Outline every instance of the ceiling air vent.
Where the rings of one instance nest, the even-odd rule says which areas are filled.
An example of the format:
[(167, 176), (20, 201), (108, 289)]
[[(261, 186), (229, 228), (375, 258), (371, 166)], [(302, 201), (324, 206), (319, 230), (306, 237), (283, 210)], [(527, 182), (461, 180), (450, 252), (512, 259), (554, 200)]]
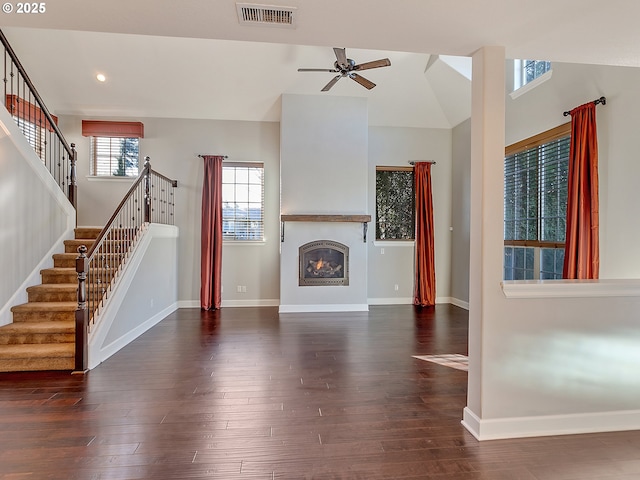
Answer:
[(263, 5), (243, 3), (236, 3), (239, 21), (241, 24), (254, 25), (267, 25), (293, 28), (295, 25), (295, 15), (296, 7), (287, 7)]

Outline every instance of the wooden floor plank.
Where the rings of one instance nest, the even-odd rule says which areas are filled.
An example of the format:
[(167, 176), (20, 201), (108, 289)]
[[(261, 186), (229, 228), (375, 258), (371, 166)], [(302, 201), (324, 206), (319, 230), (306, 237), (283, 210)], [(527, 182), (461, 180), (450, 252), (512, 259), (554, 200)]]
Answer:
[(367, 312), (287, 314), (279, 315), (276, 308), (227, 308), (210, 313), (191, 308), (179, 310), (85, 376), (53, 372), (0, 373), (0, 480), (46, 479), (53, 480), (221, 479), (410, 480), (626, 480), (640, 478), (640, 431), (478, 442), (459, 424), (466, 401), (467, 372), (416, 359), (412, 355), (467, 354), (468, 313), (449, 304), (427, 309), (417, 309), (411, 306), (374, 306)]

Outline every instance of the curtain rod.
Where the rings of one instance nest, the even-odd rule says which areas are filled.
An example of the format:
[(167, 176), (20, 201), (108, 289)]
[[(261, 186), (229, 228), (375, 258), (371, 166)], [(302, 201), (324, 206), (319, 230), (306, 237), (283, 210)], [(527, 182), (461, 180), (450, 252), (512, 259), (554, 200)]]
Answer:
[[(603, 96), (598, 99), (597, 99), (592, 102), (594, 105), (603, 104), (601, 105), (606, 105), (606, 98)], [(569, 111), (564, 111), (563, 114), (563, 116), (567, 116), (571, 114), (571, 112)]]
[[(204, 158), (206, 156), (221, 156), (219, 155), (212, 155), (198, 154), (200, 155), (196, 155), (200, 158)], [(226, 155), (222, 155), (223, 158), (227, 159), (229, 157)]]
[[(425, 163), (429, 163), (433, 165), (436, 165), (437, 162), (435, 161), (424, 161)], [(421, 161), (409, 161), (408, 163), (411, 165), (416, 165), (414, 164)]]

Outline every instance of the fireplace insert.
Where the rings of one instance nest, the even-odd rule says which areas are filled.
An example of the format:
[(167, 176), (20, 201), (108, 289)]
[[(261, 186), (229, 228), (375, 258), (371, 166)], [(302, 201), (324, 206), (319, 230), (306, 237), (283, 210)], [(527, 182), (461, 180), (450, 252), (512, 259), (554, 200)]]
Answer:
[(349, 271), (348, 267), (349, 253), (349, 247), (340, 243), (329, 240), (318, 240), (302, 245), (299, 249), (299, 286), (349, 286)]

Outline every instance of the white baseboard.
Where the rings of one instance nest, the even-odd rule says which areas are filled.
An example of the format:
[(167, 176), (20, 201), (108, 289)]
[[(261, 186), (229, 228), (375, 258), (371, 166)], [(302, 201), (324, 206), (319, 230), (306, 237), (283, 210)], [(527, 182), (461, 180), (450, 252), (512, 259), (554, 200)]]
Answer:
[(369, 304), (323, 304), (321, 305), (280, 305), (279, 309), (279, 313), (312, 313), (335, 312), (365, 312), (369, 310)]
[(377, 298), (368, 298), (367, 300), (369, 305), (405, 305), (413, 303), (413, 297), (393, 297), (383, 298), (379, 297)]
[(454, 305), (464, 309), (468, 311), (469, 309), (469, 303), (468, 301), (464, 301), (453, 297), (450, 297), (450, 303)]
[[(249, 300), (223, 300), (221, 307), (260, 307), (264, 306), (269, 307), (279, 306), (279, 299), (251, 299)], [(200, 300), (182, 300), (177, 303), (178, 308), (201, 308)]]
[(463, 413), (462, 425), (479, 441), (488, 440), (531, 437), (592, 433), (635, 430), (640, 430), (640, 410), (633, 410), (576, 414), (555, 415), (528, 417), (520, 417), (483, 420), (476, 416), (467, 406)]

